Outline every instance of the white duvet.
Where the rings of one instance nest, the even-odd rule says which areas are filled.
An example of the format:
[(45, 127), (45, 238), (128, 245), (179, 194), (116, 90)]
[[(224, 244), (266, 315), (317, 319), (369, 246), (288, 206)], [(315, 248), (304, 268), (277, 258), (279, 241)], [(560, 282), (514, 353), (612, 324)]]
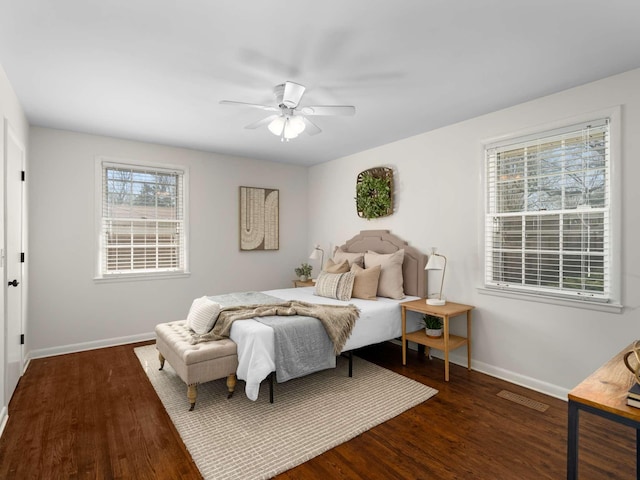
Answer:
[[(380, 297), (375, 301), (354, 298), (346, 302), (314, 295), (315, 287), (307, 287), (265, 291), (264, 293), (279, 298), (284, 301), (295, 300), (319, 304), (347, 305), (352, 304), (360, 308), (360, 315), (351, 334), (342, 352), (401, 337), (401, 310), (399, 304), (419, 297), (406, 297), (400, 301)], [(237, 377), (246, 382), (246, 396), (253, 401), (258, 398), (260, 384), (275, 368), (274, 339), (273, 331), (270, 327), (252, 319), (233, 322), (229, 337), (237, 344), (238, 363)], [(407, 315), (407, 332), (419, 330), (418, 318)]]

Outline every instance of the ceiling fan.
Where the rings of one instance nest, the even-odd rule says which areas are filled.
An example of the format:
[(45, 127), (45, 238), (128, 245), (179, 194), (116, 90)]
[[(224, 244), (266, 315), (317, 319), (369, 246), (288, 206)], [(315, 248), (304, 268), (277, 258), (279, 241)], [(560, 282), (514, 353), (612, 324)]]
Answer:
[(321, 105), (299, 106), (305, 91), (305, 86), (287, 80), (284, 84), (277, 85), (274, 89), (277, 105), (265, 105), (226, 100), (221, 100), (220, 104), (245, 106), (260, 109), (274, 113), (262, 119), (245, 126), (248, 129), (255, 129), (268, 124), (269, 130), (275, 135), (279, 136), (282, 141), (289, 141), (305, 131), (310, 135), (315, 135), (322, 131), (317, 125), (306, 117), (311, 116), (349, 116), (355, 114), (355, 107), (347, 105)]

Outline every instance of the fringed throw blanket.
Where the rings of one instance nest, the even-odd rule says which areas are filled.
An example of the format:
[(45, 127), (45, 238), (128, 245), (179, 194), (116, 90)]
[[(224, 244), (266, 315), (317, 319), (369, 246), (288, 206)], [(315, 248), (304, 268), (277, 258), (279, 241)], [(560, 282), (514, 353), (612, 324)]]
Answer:
[(333, 344), (335, 355), (339, 355), (351, 333), (359, 314), (359, 310), (353, 305), (342, 306), (338, 305), (324, 305), (314, 304), (298, 301), (289, 301), (280, 303), (230, 306), (222, 308), (212, 331), (202, 335), (194, 335), (191, 343), (197, 343), (228, 338), (233, 321), (266, 316), (290, 316), (295, 315), (313, 317), (320, 320)]

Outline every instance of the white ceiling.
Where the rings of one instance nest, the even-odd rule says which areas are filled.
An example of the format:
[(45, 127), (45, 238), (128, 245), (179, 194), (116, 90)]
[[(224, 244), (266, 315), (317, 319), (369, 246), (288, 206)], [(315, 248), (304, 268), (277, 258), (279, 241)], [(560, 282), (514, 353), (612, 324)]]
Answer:
[[(17, 94), (31, 124), (304, 165), (317, 164), (635, 68), (640, 67), (640, 0), (387, 0), (182, 0), (0, 0), (0, 62)], [(351, 104), (358, 108), (355, 117), (313, 117), (323, 132), (315, 136), (302, 135), (286, 144), (266, 129), (248, 130), (242, 127), (269, 114), (260, 110), (218, 104), (221, 99), (274, 105), (273, 86), (288, 80), (303, 84), (308, 88), (301, 104)]]

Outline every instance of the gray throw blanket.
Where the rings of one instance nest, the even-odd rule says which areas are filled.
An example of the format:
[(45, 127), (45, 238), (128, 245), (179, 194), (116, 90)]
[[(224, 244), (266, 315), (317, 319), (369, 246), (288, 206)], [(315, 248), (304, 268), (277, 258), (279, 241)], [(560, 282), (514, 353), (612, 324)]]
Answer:
[(323, 325), (327, 334), (333, 343), (335, 355), (339, 355), (351, 333), (359, 314), (359, 310), (353, 305), (342, 306), (336, 305), (324, 305), (314, 304), (298, 301), (289, 301), (280, 303), (230, 306), (222, 308), (212, 331), (208, 333), (194, 337), (191, 343), (198, 343), (206, 341), (228, 338), (233, 321), (268, 316), (288, 316), (297, 315), (317, 318)]

